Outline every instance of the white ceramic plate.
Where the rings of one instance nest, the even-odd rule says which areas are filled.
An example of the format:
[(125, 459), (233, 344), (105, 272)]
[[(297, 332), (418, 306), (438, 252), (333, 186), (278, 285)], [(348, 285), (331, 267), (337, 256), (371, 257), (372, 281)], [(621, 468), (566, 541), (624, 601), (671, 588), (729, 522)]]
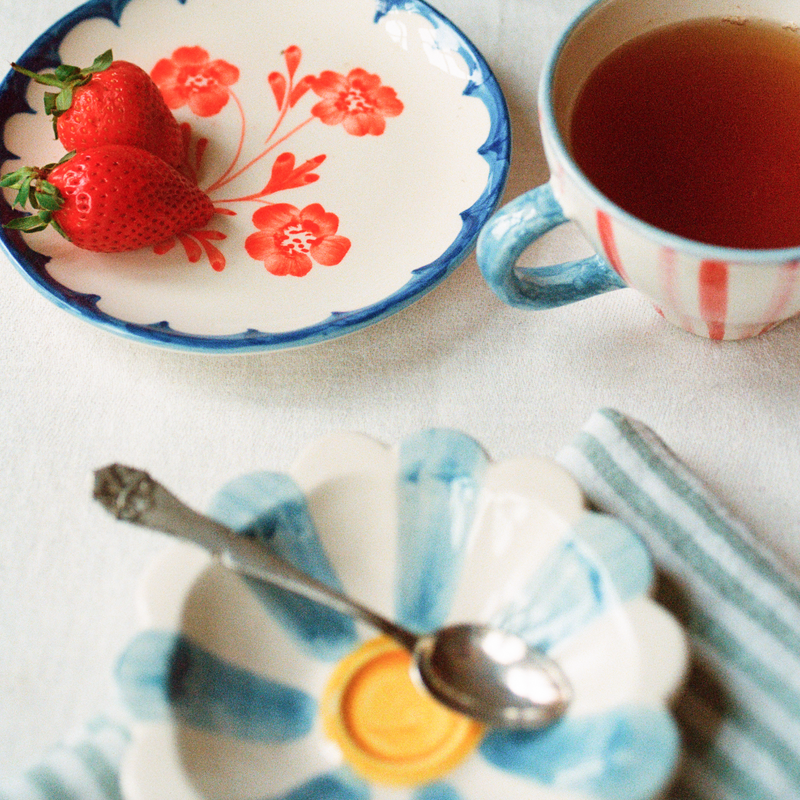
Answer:
[[(174, 114), (191, 128), (193, 161), (200, 142), (208, 142), (197, 166), (198, 180), (219, 208), (236, 215), (216, 214), (204, 231), (185, 237), (164, 254), (146, 250), (108, 256), (79, 250), (51, 232), (24, 236), (3, 230), (0, 243), (27, 279), (56, 304), (107, 330), (154, 345), (209, 352), (259, 351), (309, 344), (359, 329), (407, 306), (445, 278), (470, 252), (478, 232), (497, 204), (507, 176), (510, 141), (508, 116), (503, 96), (484, 59), (456, 28), (430, 6), (414, 0), (91, 0), (47, 30), (18, 61), (36, 72), (64, 63), (86, 66), (105, 48), (151, 72), (158, 63), (162, 91), (180, 91), (190, 81), (203, 83)], [(59, 159), (64, 154), (42, 109), (43, 88), (12, 72), (0, 87), (3, 172)], [(5, 201), (0, 206), (4, 222), (11, 211)]]
[[(336, 433), (312, 444), (287, 474), (248, 474), (222, 487), (210, 513), (316, 576), (412, 629), (422, 631), (455, 621), (488, 621), (524, 636), (558, 661), (572, 683), (575, 698), (564, 720), (541, 732), (488, 731), (463, 760), (432, 777), (390, 787), (361, 773), (320, 724), (330, 704), (320, 699), (337, 667), (376, 633), (289, 594), (238, 578), (196, 548), (178, 544), (153, 568), (143, 588), (144, 628), (126, 647), (116, 671), (122, 697), (134, 717), (133, 742), (121, 775), (127, 800), (497, 800), (651, 800), (667, 785), (679, 752), (678, 733), (667, 706), (685, 670), (687, 652), (683, 632), (675, 620), (648, 596), (653, 577), (651, 559), (639, 538), (614, 518), (586, 511), (581, 491), (569, 474), (551, 461), (526, 457), (493, 464), (474, 440), (453, 430), (426, 430), (390, 448), (360, 435)], [(377, 690), (373, 699), (375, 733), (380, 744), (397, 736), (412, 747), (429, 736), (429, 727), (408, 736), (420, 720), (404, 706)], [(436, 756), (444, 745), (434, 741), (426, 755)], [(406, 753), (391, 764), (406, 767)]]

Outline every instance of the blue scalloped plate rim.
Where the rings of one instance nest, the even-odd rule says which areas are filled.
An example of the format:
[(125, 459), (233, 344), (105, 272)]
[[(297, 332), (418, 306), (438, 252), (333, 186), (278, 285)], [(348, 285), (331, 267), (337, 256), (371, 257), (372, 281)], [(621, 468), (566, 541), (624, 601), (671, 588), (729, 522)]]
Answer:
[[(416, 13), (456, 35), (460, 48), (459, 52), (481, 81), (471, 80), (464, 93), (481, 100), (490, 114), (491, 126), (489, 135), (479, 152), (489, 165), (489, 174), (483, 194), (471, 207), (461, 212), (462, 226), (458, 236), (436, 260), (414, 271), (410, 280), (399, 290), (378, 302), (350, 312), (334, 312), (321, 323), (286, 332), (270, 333), (249, 329), (241, 333), (223, 336), (207, 336), (183, 333), (172, 328), (167, 320), (145, 325), (128, 322), (107, 314), (98, 308), (99, 295), (74, 292), (53, 279), (46, 270), (47, 257), (31, 249), (18, 232), (0, 229), (0, 246), (26, 280), (57, 306), (96, 326), (126, 338), (173, 350), (224, 354), (277, 350), (319, 343), (362, 329), (400, 311), (419, 299), (453, 272), (473, 250), (479, 231), (497, 207), (506, 183), (510, 161), (511, 139), (509, 115), (504, 95), (488, 64), (464, 34), (439, 12), (422, 0), (376, 0), (375, 22), (395, 8)], [(92, 18), (106, 18), (118, 25), (123, 11), (132, 0), (88, 0), (41, 34), (17, 61), (32, 71), (55, 68), (60, 62), (58, 52), (61, 42), (76, 25)], [(2, 129), (14, 114), (32, 112), (25, 99), (28, 78), (11, 70), (0, 85), (0, 125)], [(0, 196), (0, 223), (4, 224), (12, 215), (11, 207)], [(0, 141), (0, 161), (17, 158)], [(184, 5), (192, 0), (176, 0)]]

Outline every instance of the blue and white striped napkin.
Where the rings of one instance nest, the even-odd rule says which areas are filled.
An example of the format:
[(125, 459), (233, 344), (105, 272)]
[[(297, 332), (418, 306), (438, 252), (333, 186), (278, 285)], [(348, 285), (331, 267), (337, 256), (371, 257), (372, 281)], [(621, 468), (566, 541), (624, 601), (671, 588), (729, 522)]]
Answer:
[(594, 413), (575, 440), (558, 454), (557, 460), (573, 474), (595, 506), (618, 517), (642, 536), (651, 550), (662, 580), (658, 599), (684, 623), (689, 634), (693, 663), (686, 688), (679, 698), (676, 711), (683, 734), (685, 754), (671, 798), (683, 800), (800, 800), (800, 585), (711, 494), (699, 480), (649, 428), (609, 408)]
[(0, 800), (122, 800), (119, 778), (121, 762), (131, 737), (126, 726), (107, 717), (103, 717), (75, 730), (66, 741), (46, 754), (42, 761), (23, 775), (5, 782), (0, 779)]
[[(686, 625), (692, 649), (692, 665), (687, 684), (677, 700), (676, 713), (683, 733), (684, 753), (669, 800), (800, 800), (800, 584), (713, 496), (648, 427), (609, 408), (595, 412), (573, 442), (558, 453), (557, 460), (572, 473), (596, 508), (615, 515), (640, 534), (650, 547), (659, 572), (658, 600)], [(108, 718), (89, 725), (28, 773), (12, 782), (0, 783), (0, 800), (120, 800), (119, 768), (129, 736), (124, 726)]]

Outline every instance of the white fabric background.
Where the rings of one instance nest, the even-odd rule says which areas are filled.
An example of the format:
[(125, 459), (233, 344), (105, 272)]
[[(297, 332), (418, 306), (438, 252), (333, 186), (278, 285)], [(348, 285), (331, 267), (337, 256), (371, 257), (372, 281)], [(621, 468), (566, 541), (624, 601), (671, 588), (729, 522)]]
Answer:
[[(212, 357), (171, 353), (132, 343), (98, 330), (53, 307), (0, 256), (0, 766), (6, 776), (32, 763), (73, 726), (105, 710), (113, 693), (112, 666), (135, 626), (135, 587), (144, 568), (167, 543), (161, 536), (117, 524), (90, 500), (90, 471), (113, 460), (145, 467), (188, 501), (203, 508), (222, 482), (252, 469), (285, 470), (306, 442), (335, 428), (359, 430), (390, 443), (425, 426), (454, 426), (476, 437), (496, 459), (527, 453), (553, 455), (600, 405), (612, 406), (649, 424), (790, 567), (800, 573), (800, 320), (791, 321), (759, 339), (736, 343), (712, 343), (671, 328), (637, 295), (627, 289), (556, 311), (532, 313), (507, 308), (488, 290), (472, 256), (446, 282), (409, 309), (365, 331), (313, 348), (261, 355)], [(547, 179), (535, 117), (535, 89), (545, 54), (584, 0), (436, 0), (434, 4), (468, 35), (492, 65), (510, 103), (515, 149), (506, 200)], [(78, 4), (73, 0), (0, 0), (0, 62), (17, 58), (41, 31)], [(567, 228), (529, 255), (530, 262), (554, 260), (586, 248), (575, 231)]]

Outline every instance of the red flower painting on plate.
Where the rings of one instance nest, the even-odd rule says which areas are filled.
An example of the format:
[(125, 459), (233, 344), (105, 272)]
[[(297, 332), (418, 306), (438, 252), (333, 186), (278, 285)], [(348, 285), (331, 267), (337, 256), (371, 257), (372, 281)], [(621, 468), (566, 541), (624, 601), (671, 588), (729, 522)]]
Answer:
[(245, 244), (248, 254), (253, 258), (262, 262), (271, 274), (303, 276), (311, 270), (313, 262), (325, 266), (332, 266), (341, 262), (350, 247), (350, 240), (337, 234), (339, 221), (336, 215), (329, 213), (319, 204), (312, 204), (300, 210), (288, 203), (277, 203), (258, 209), (253, 215), (252, 221), (259, 231), (249, 236)]
[(181, 47), (174, 51), (171, 58), (159, 60), (151, 72), (151, 77), (159, 88), (169, 108), (174, 110), (187, 105), (194, 114), (201, 117), (208, 117), (216, 115), (223, 109), (230, 99), (230, 87), (239, 80), (239, 69), (223, 60), (211, 60), (207, 51), (198, 46), (193, 47)]
[[(283, 51), (285, 71), (273, 70), (266, 78), (277, 108), (277, 117), (260, 150), (246, 160), (245, 145), (249, 117), (235, 90), (241, 70), (225, 60), (215, 59), (201, 46), (178, 47), (169, 58), (160, 59), (150, 72), (171, 110), (186, 108), (197, 117), (210, 118), (222, 112), (232, 100), (240, 120), (240, 139), (235, 154), (225, 169), (203, 188), (213, 200), (218, 214), (236, 216), (235, 208), (244, 202), (258, 205), (251, 218), (255, 231), (246, 238), (245, 251), (272, 275), (300, 277), (307, 275), (315, 265), (330, 267), (341, 263), (351, 248), (351, 240), (338, 232), (339, 217), (316, 201), (300, 208), (274, 196), (314, 183), (320, 179), (319, 169), (327, 157), (323, 152), (300, 161), (292, 151), (275, 152), (297, 132), (316, 121), (328, 126), (340, 126), (347, 134), (357, 137), (385, 135), (388, 119), (398, 117), (405, 108), (394, 89), (384, 84), (379, 76), (357, 67), (344, 74), (330, 70), (296, 79), (302, 56), (300, 48), (293, 45)], [(154, 248), (158, 255), (170, 251), (180, 241), (190, 262), (199, 261), (205, 253), (213, 269), (221, 272), (227, 263), (221, 242), (227, 237), (218, 230), (192, 231)], [(187, 149), (187, 170), (198, 175), (208, 141), (202, 137), (195, 140), (189, 123), (183, 123)], [(260, 190), (243, 194), (235, 193), (236, 182), (242, 175), (260, 169), (265, 158), (273, 160)], [(289, 118), (296, 114), (311, 97), (312, 108), (291, 125)]]
[(330, 71), (324, 71), (318, 77), (308, 79), (311, 89), (322, 99), (311, 108), (311, 113), (325, 124), (332, 125), (341, 124), (348, 133), (356, 136), (373, 135), (382, 135), (386, 129), (386, 117), (397, 117), (403, 110), (403, 105), (397, 98), (395, 90), (382, 84), (379, 76), (370, 74), (359, 67), (350, 71), (346, 76)]

